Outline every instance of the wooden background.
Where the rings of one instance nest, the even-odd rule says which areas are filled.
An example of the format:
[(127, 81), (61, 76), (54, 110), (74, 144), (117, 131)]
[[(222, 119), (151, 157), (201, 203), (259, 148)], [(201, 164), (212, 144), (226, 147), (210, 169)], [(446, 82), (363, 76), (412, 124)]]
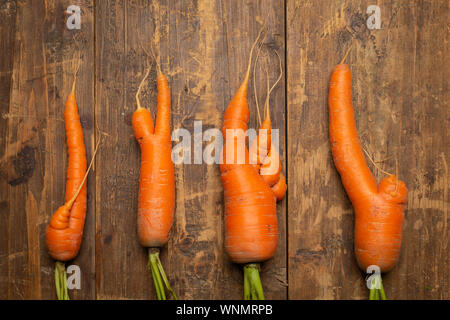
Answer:
[[(269, 30), (261, 55), (255, 83), (260, 101), (266, 97), (264, 67), (268, 65), (271, 82), (279, 75), (275, 50), (283, 59), (283, 78), (271, 97), (273, 126), (280, 130), (283, 169), (288, 179), (288, 195), (278, 206), (280, 237), (276, 256), (261, 267), (263, 284), (267, 299), (366, 299), (368, 294), (363, 275), (356, 266), (353, 250), (353, 211), (332, 162), (328, 139), (327, 89), (330, 73), (355, 38), (353, 48), (347, 60), (353, 74), (355, 115), (361, 142), (370, 155), (385, 170), (395, 172), (397, 163), (400, 177), (409, 187), (402, 253), (398, 266), (383, 279), (389, 299), (449, 299), (449, 171), (449, 23), (450, 8), (447, 0), (422, 1), (352, 0), (328, 1), (312, 0), (218, 1), (182, 1), (0, 0), (0, 299), (54, 299), (53, 261), (47, 256), (44, 232), (52, 214), (62, 203), (65, 189), (66, 155), (63, 115), (64, 104), (72, 82), (72, 70), (77, 51), (82, 53), (82, 61), (76, 93), (90, 160), (95, 141), (103, 136), (95, 167), (88, 180), (88, 209), (82, 249), (74, 262), (82, 271), (81, 290), (70, 290), (71, 299), (155, 299), (145, 250), (138, 245), (136, 234), (136, 215), (139, 166), (139, 149), (131, 130), (131, 116), (136, 106), (134, 96), (147, 64), (152, 62), (142, 48), (154, 41), (161, 54), (163, 71), (168, 75), (172, 96), (172, 128), (184, 127), (193, 133), (194, 120), (202, 120), (204, 128), (220, 128), (224, 110), (242, 80), (251, 45), (264, 20)], [(240, 299), (242, 295), (242, 270), (230, 262), (223, 249), (223, 194), (217, 165), (176, 165), (176, 215), (170, 241), (162, 253), (162, 260), (175, 291), (184, 299)], [(82, 30), (67, 30), (65, 10), (72, 3), (82, 8)], [(372, 4), (381, 6), (381, 30), (368, 30), (366, 8)], [(148, 109), (155, 110), (155, 68), (140, 100)], [(249, 98), (251, 112), (250, 127), (257, 125), (252, 80)], [(378, 181), (384, 175), (371, 166)]]

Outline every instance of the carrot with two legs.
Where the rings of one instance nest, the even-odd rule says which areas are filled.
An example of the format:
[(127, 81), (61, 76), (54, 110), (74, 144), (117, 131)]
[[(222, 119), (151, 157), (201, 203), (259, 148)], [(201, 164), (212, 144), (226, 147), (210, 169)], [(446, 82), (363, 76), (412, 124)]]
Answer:
[(152, 273), (158, 299), (166, 300), (164, 285), (176, 300), (177, 296), (170, 285), (159, 257), (160, 248), (168, 242), (170, 229), (172, 225), (175, 206), (175, 186), (174, 167), (171, 156), (172, 147), (171, 140), (170, 121), (171, 117), (170, 110), (170, 90), (167, 79), (161, 71), (159, 63), (157, 62), (157, 105), (156, 126), (149, 111), (141, 106), (139, 99), (139, 94), (143, 84), (150, 71), (150, 67), (147, 71), (136, 94), (137, 108), (132, 117), (132, 126), (141, 151), (141, 159), (138, 204), (138, 235), (140, 244), (148, 249), (149, 259), (148, 263)]
[[(344, 64), (345, 56), (341, 63), (334, 68), (329, 85), (329, 133), (334, 163), (341, 177), (343, 185), (353, 205), (355, 213), (355, 252), (358, 265), (366, 273), (369, 266), (378, 266), (382, 274), (390, 271), (396, 264), (400, 255), (405, 204), (407, 199), (407, 189), (404, 183), (395, 176), (390, 174), (377, 185), (376, 181), (366, 163), (357, 133), (352, 102), (352, 78), (348, 65)], [(385, 299), (386, 297), (381, 281), (381, 276), (374, 276), (370, 291), (370, 299)]]
[(75, 95), (76, 76), (79, 68), (79, 63), (77, 69), (74, 75), (74, 79), (71, 91), (66, 101), (64, 115), (68, 152), (68, 161), (66, 191), (65, 198), (67, 202), (55, 212), (46, 231), (46, 242), (50, 256), (56, 260), (55, 273), (55, 283), (58, 300), (68, 300), (67, 281), (65, 266), (65, 262), (74, 259), (77, 255), (81, 245), (85, 219), (87, 203), (87, 194), (85, 182), (98, 148), (99, 142), (98, 142), (88, 170), (86, 172), (86, 152), (84, 143), (83, 132), (78, 111)]
[[(286, 188), (281, 188), (282, 192), (277, 196), (274, 190), (279, 190), (283, 182), (279, 170), (275, 167), (276, 175), (273, 185), (267, 183), (261, 172), (261, 166), (271, 160), (267, 156), (273, 147), (270, 142), (263, 148), (253, 148), (265, 150), (258, 155), (256, 163), (251, 163), (248, 149), (239, 143), (245, 143), (245, 133), (249, 116), (249, 111), (247, 97), (248, 86), (253, 52), (263, 30), (261, 30), (251, 49), (247, 71), (240, 87), (226, 109), (223, 122), (222, 133), (225, 140), (222, 152), (221, 179), (224, 188), (225, 208), (225, 248), (232, 261), (244, 265), (244, 299), (264, 300), (264, 295), (259, 273), (260, 263), (273, 257), (277, 246), (278, 236), (278, 228), (276, 210), (276, 200), (284, 196)], [(266, 119), (260, 127), (267, 129), (271, 127), (270, 119)], [(242, 159), (239, 159), (239, 150), (243, 150)], [(269, 135), (266, 130), (264, 137), (268, 140)], [(258, 139), (263, 140), (261, 135)]]

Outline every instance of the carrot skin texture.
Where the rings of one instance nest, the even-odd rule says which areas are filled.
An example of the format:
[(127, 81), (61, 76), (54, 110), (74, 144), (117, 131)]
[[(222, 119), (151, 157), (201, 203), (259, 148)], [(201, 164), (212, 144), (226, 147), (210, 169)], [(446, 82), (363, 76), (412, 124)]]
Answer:
[(388, 272), (395, 266), (400, 255), (405, 204), (407, 199), (407, 189), (405, 184), (392, 175), (382, 179), (378, 186), (367, 164), (358, 138), (352, 102), (352, 85), (351, 72), (346, 64), (339, 64), (335, 68), (331, 76), (329, 88), (329, 130), (332, 153), (335, 165), (340, 175), (344, 187), (353, 205), (355, 213), (355, 253), (359, 267), (365, 272), (370, 265), (376, 265), (380, 267), (381, 272)]
[[(278, 238), (278, 228), (276, 206), (276, 201), (284, 196), (286, 189), (280, 188), (278, 196), (271, 188), (271, 184), (267, 183), (260, 171), (264, 161), (263, 157), (270, 153), (270, 121), (264, 121), (261, 128), (268, 130), (258, 136), (257, 142), (264, 139), (268, 141), (264, 147), (264, 143), (251, 146), (251, 156), (245, 146), (245, 162), (240, 164), (236, 162), (237, 150), (237, 137), (230, 142), (227, 138), (227, 129), (236, 130), (241, 129), (243, 133), (248, 128), (247, 124), (249, 117), (247, 94), (248, 78), (246, 78), (229, 104), (225, 112), (222, 130), (225, 140), (222, 155), (223, 162), (220, 166), (225, 202), (225, 249), (233, 262), (238, 263), (255, 263), (265, 261), (273, 257), (277, 246)], [(234, 147), (234, 159), (229, 163), (226, 156), (227, 152)], [(258, 159), (256, 164), (250, 164), (249, 158)]]
[(251, 165), (247, 164), (223, 173), (221, 179), (224, 187), (225, 207), (225, 226), (226, 230), (225, 245), (225, 249), (234, 262), (238, 263), (261, 262), (270, 259), (276, 250), (278, 238), (278, 228), (276, 212), (276, 198), (271, 190)]
[(158, 91), (157, 100), (157, 112), (156, 123), (155, 134), (161, 136), (168, 138), (169, 141), (171, 141), (170, 118), (171, 118), (170, 107), (170, 90), (167, 79), (162, 73), (157, 76), (157, 87)]
[(261, 168), (263, 160), (268, 154), (270, 150), (271, 142), (271, 123), (270, 119), (265, 119), (261, 124), (256, 138), (250, 147), (249, 154), (249, 158), (253, 161), (252, 163), (255, 168), (258, 172)]
[(286, 179), (285, 178), (283, 174), (280, 174), (280, 178), (278, 182), (274, 185), (271, 188), (275, 195), (277, 201), (281, 201), (284, 197), (286, 193), (287, 189)]
[[(81, 245), (85, 219), (87, 203), (87, 191), (85, 183), (69, 211), (65, 204), (59, 208), (53, 216), (49, 225), (46, 230), (46, 241), (50, 256), (56, 260), (61, 261), (67, 261), (76, 257)], [(66, 190), (65, 199), (67, 203), (76, 193), (83, 180), (87, 167), (86, 152), (82, 128), (77, 105), (74, 93), (72, 91), (69, 95), (66, 101), (64, 114), (68, 153), (68, 160)]]
[(167, 243), (172, 224), (175, 205), (175, 185), (174, 168), (171, 156), (172, 149), (170, 127), (170, 91), (167, 80), (163, 74), (159, 74), (157, 78), (157, 87), (158, 91), (157, 102), (157, 112), (156, 127), (149, 111), (142, 108), (135, 111), (132, 117), (132, 124), (135, 136), (141, 149), (141, 161), (138, 206), (138, 234), (141, 245), (145, 247), (160, 247)]

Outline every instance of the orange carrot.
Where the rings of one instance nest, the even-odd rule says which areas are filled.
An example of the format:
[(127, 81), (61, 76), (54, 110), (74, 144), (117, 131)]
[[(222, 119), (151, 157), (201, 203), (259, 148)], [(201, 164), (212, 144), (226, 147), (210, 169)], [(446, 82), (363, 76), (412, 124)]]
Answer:
[[(228, 106), (225, 112), (222, 130), (225, 141), (222, 156), (223, 162), (220, 167), (225, 200), (225, 249), (233, 262), (245, 264), (244, 269), (244, 299), (265, 299), (259, 275), (259, 263), (269, 259), (273, 256), (277, 246), (278, 234), (278, 228), (276, 212), (276, 200), (284, 196), (284, 192), (280, 192), (281, 183), (277, 186), (278, 196), (271, 187), (278, 184), (277, 180), (272, 184), (266, 182), (261, 172), (265, 160), (271, 151), (270, 132), (271, 127), (270, 118), (265, 119), (261, 127), (267, 130), (260, 134), (256, 140), (261, 142), (265, 139), (267, 143), (252, 148), (254, 154), (250, 157), (249, 152), (244, 145), (244, 159), (239, 164), (238, 153), (239, 144), (246, 130), (249, 117), (247, 94), (250, 71), (253, 51), (261, 35), (262, 29), (251, 49), (247, 71), (240, 87)], [(228, 160), (227, 155), (231, 150), (235, 157)], [(249, 160), (257, 158), (256, 163), (252, 164)], [(235, 132), (241, 130), (239, 134)], [(280, 178), (278, 170), (278, 179)]]
[[(65, 198), (66, 203), (55, 212), (46, 231), (46, 243), (51, 257), (58, 261), (56, 263), (55, 275), (58, 299), (68, 299), (67, 288), (65, 282), (65, 271), (64, 262), (75, 258), (79, 250), (81, 245), (85, 219), (87, 199), (85, 182), (89, 171), (86, 171), (86, 153), (83, 138), (83, 133), (75, 97), (76, 71), (71, 91), (66, 102), (64, 115), (68, 150), (68, 160), (66, 194)], [(95, 152), (90, 165), (92, 165), (95, 154)], [(98, 143), (95, 151), (97, 151)]]
[[(352, 84), (351, 73), (347, 65), (342, 62), (334, 68), (329, 87), (329, 130), (332, 153), (335, 165), (341, 177), (343, 185), (353, 205), (355, 212), (355, 251), (358, 264), (365, 273), (370, 265), (379, 266), (381, 272), (388, 272), (394, 267), (398, 260), (400, 254), (405, 203), (407, 198), (407, 189), (404, 183), (391, 174), (382, 180), (378, 186), (367, 165), (364, 156), (357, 134), (352, 101)], [(371, 295), (378, 294), (385, 297), (382, 285), (377, 292), (371, 290)]]
[(138, 97), (143, 83), (149, 74), (150, 67), (147, 71), (145, 76), (140, 85), (136, 96), (137, 108), (132, 117), (132, 124), (135, 136), (141, 149), (141, 161), (138, 206), (138, 232), (139, 240), (142, 246), (149, 248), (149, 266), (152, 272), (158, 298), (162, 301), (166, 299), (162, 281), (176, 300), (178, 298), (170, 286), (159, 258), (159, 248), (167, 243), (172, 224), (175, 205), (175, 188), (174, 167), (171, 156), (172, 151), (170, 125), (170, 91), (166, 76), (162, 73), (158, 62), (157, 67), (157, 108), (156, 127), (149, 111), (141, 107)]
[[(256, 159), (256, 168), (267, 184), (272, 188), (277, 184), (276, 195), (277, 201), (281, 200), (284, 196), (286, 189), (284, 189), (285, 185), (284, 176), (281, 175), (281, 164), (280, 157), (275, 147), (271, 146), (271, 129), (270, 108), (269, 99), (271, 93), (281, 79), (282, 75), (282, 68), (281, 59), (276, 51), (275, 52), (279, 60), (280, 74), (278, 78), (271, 88), (269, 88), (269, 76), (266, 68), (267, 82), (267, 95), (265, 103), (265, 118), (262, 124), (261, 124), (258, 136), (250, 148), (250, 159)], [(257, 157), (253, 154), (257, 152)]]

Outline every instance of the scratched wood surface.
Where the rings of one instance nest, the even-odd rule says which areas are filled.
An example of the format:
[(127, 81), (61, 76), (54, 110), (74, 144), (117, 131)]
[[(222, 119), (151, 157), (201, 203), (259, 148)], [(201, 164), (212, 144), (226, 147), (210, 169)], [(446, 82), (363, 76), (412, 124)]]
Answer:
[[(293, 1), (287, 0), (287, 83), (289, 207), (288, 223), (289, 263), (289, 299), (364, 299), (368, 297), (362, 274), (356, 266), (353, 248), (353, 211), (332, 161), (328, 137), (327, 89), (331, 71), (351, 45), (352, 35), (346, 29), (347, 25), (355, 38), (353, 48), (346, 61), (349, 65), (353, 75), (353, 100), (357, 126), (361, 143), (373, 159), (385, 170), (394, 173), (398, 162), (398, 175), (408, 186), (409, 192), (405, 215), (402, 252), (398, 266), (383, 278), (388, 297), (394, 299), (449, 299), (448, 269), (449, 261), (448, 193), (449, 131), (449, 70), (447, 61), (449, 57), (448, 1), (332, 1), (325, 7), (318, 1)], [(366, 26), (366, 11), (368, 6), (375, 3), (381, 7), (382, 29), (370, 31)], [(371, 169), (378, 181), (384, 176), (371, 165)]]
[[(83, 29), (73, 33), (65, 28), (65, 9), (70, 5), (69, 1), (30, 2), (26, 1), (2, 1), (0, 6), (2, 18), (2, 56), (7, 57), (2, 74), (2, 145), (1, 153), (3, 174), (2, 179), (1, 231), (2, 236), (1, 259), (1, 295), (13, 299), (54, 299), (53, 272), (54, 263), (48, 256), (45, 241), (45, 229), (53, 212), (63, 203), (65, 186), (66, 152), (63, 113), (65, 100), (72, 85), (76, 48), (81, 46), (83, 55), (78, 79), (77, 96), (89, 158), (93, 140), (94, 99), (93, 82), (93, 1), (79, 1), (83, 11)], [(84, 239), (80, 253), (73, 263), (82, 266), (83, 271), (82, 284), (83, 290), (72, 292), (74, 298), (95, 298), (94, 269), (94, 202), (91, 195), (88, 200), (88, 215), (84, 232)], [(88, 181), (88, 191), (90, 195), (95, 192), (95, 185)], [(3, 17), (7, 18), (8, 24), (3, 24)]]
[[(102, 139), (95, 166), (88, 179), (88, 208), (83, 244), (79, 255), (72, 263), (81, 267), (81, 290), (70, 290), (72, 299), (155, 299), (152, 278), (147, 266), (147, 252), (137, 243), (136, 218), (139, 169), (139, 149), (132, 132), (131, 116), (136, 107), (135, 94), (148, 64), (152, 70), (141, 95), (141, 104), (155, 113), (155, 64), (149, 53), (151, 42), (161, 57), (161, 67), (168, 77), (172, 96), (172, 127), (194, 131), (194, 121), (202, 121), (203, 129), (220, 128), (224, 110), (242, 80), (251, 45), (264, 21), (269, 31), (261, 51), (255, 79), (250, 81), (249, 100), (251, 114), (249, 127), (257, 127), (253, 82), (260, 102), (266, 95), (266, 68), (272, 84), (279, 74), (276, 52), (281, 56), (284, 76), (271, 97), (273, 127), (280, 129), (280, 148), (288, 183), (288, 195), (278, 206), (280, 237), (275, 257), (262, 265), (262, 279), (267, 299), (366, 299), (368, 294), (353, 255), (353, 212), (332, 162), (328, 141), (327, 87), (331, 71), (353, 40), (347, 26), (355, 38), (353, 48), (347, 60), (353, 73), (354, 103), (361, 143), (384, 170), (395, 172), (397, 162), (399, 175), (407, 184), (410, 190), (406, 214), (403, 249), (399, 265), (384, 278), (388, 297), (395, 299), (448, 299), (449, 232), (448, 221), (449, 94), (448, 79), (448, 24), (449, 6), (447, 1), (376, 1), (381, 8), (382, 30), (369, 31), (365, 26), (367, 6), (374, 3), (365, 0), (335, 1), (324, 7), (321, 1), (266, 0), (262, 1), (143, 1), (54, 0), (43, 2), (0, 0), (0, 11), (0, 212), (0, 299), (54, 299), (53, 264), (46, 251), (44, 232), (52, 213), (63, 202), (67, 161), (63, 117), (64, 100), (70, 90), (77, 51), (83, 53), (76, 94), (90, 160), (95, 141)], [(170, 240), (161, 253), (162, 261), (175, 291), (184, 299), (241, 299), (243, 270), (230, 262), (223, 249), (223, 195), (218, 166), (204, 164), (176, 165), (176, 213)], [(65, 10), (70, 4), (80, 5), (82, 12), (82, 30), (67, 30)], [(379, 180), (383, 175), (372, 167)]]
[[(131, 129), (131, 116), (136, 108), (135, 93), (149, 63), (153, 68), (141, 97), (141, 103), (154, 113), (156, 96), (155, 83), (156, 69), (153, 59), (144, 52), (150, 52), (152, 43), (161, 57), (161, 67), (170, 80), (172, 99), (172, 127), (176, 129), (182, 127), (194, 132), (194, 121), (202, 121), (203, 129), (220, 128), (224, 110), (242, 80), (248, 61), (248, 54), (266, 12), (272, 12), (267, 18), (267, 27), (272, 31), (265, 41), (265, 51), (269, 60), (269, 70), (272, 83), (278, 75), (278, 64), (273, 49), (284, 57), (284, 32), (283, 7), (267, 1), (241, 6), (238, 11), (238, 2), (202, 1), (195, 3), (164, 1), (116, 1), (101, 1), (96, 5), (96, 117), (100, 131), (105, 132), (105, 143), (97, 159), (101, 164), (96, 173), (96, 237), (96, 251), (97, 297), (101, 299), (116, 298), (155, 298), (151, 275), (147, 267), (147, 251), (139, 245), (136, 236), (136, 219), (139, 164), (139, 149)], [(177, 294), (186, 299), (228, 299), (241, 297), (243, 277), (241, 268), (231, 263), (223, 250), (223, 194), (218, 166), (201, 164), (176, 165), (176, 213), (170, 241), (160, 255)], [(276, 258), (263, 265), (262, 276), (268, 298), (286, 299), (286, 262), (285, 203), (278, 205), (281, 236)], [(282, 82), (273, 94), (273, 125), (280, 129), (283, 139), (285, 130), (284, 107), (284, 86)], [(254, 99), (250, 93), (252, 116), (250, 122), (252, 128), (256, 125)], [(265, 91), (265, 77), (257, 85), (262, 99)]]

